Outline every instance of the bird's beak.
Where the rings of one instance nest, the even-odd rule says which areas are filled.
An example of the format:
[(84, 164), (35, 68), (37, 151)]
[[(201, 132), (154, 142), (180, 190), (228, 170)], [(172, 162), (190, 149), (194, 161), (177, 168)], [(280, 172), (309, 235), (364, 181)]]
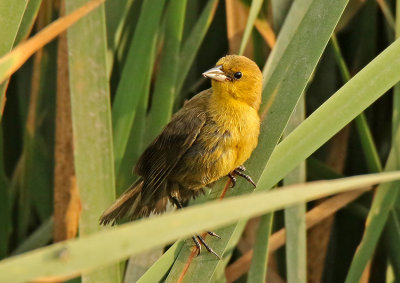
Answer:
[(222, 65), (218, 65), (220, 66), (217, 66), (208, 70), (202, 74), (205, 77), (219, 81), (224, 82), (231, 79), (227, 76), (227, 74), (222, 71)]

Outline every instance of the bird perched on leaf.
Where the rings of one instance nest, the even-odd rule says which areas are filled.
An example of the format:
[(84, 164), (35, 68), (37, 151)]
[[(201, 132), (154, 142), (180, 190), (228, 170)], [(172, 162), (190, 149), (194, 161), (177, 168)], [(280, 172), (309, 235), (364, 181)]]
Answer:
[[(187, 102), (172, 118), (159, 135), (142, 154), (135, 168), (135, 173), (141, 177), (107, 209), (99, 219), (102, 224), (112, 223), (121, 218), (126, 217), (134, 219), (165, 211), (168, 201), (172, 202), (177, 208), (182, 208), (182, 204), (203, 192), (203, 188), (226, 176), (231, 177), (233, 187), (236, 180), (235, 175), (244, 177), (255, 186), (250, 177), (243, 173), (244, 169), (243, 164), (249, 157), (257, 145), (260, 126), (260, 120), (258, 112), (261, 100), (262, 84), (262, 74), (257, 65), (251, 60), (243, 56), (233, 55), (227, 55), (219, 60), (215, 67), (202, 74), (212, 80), (212, 88), (202, 91)], [(201, 247), (200, 242), (211, 252), (218, 256), (205, 242), (203, 238), (196, 234), (193, 239), (200, 253)], [(212, 231), (208, 233), (217, 237)]]

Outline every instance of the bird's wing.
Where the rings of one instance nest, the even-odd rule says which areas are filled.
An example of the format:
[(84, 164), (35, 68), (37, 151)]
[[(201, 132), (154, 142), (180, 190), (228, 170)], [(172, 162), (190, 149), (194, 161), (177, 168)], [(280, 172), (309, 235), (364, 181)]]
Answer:
[(185, 104), (183, 108), (174, 115), (172, 119), (162, 132), (144, 152), (140, 158), (135, 168), (135, 172), (143, 177), (145, 184), (142, 191), (149, 196), (155, 192), (175, 167), (183, 155), (191, 146), (196, 139), (206, 121), (205, 106), (209, 97), (209, 93), (205, 91), (199, 94)]

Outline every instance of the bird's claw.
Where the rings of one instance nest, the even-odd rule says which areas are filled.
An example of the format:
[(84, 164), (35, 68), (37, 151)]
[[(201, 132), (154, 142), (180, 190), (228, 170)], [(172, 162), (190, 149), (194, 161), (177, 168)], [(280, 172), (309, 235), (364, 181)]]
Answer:
[(243, 165), (241, 165), (239, 166), (234, 170), (236, 170), (243, 172), (247, 170), (246, 169)]
[(232, 183), (231, 188), (233, 188), (236, 184), (237, 179), (236, 178), (234, 175), (237, 175), (244, 178), (245, 179), (255, 187), (256, 187), (256, 185), (254, 181), (253, 181), (251, 177), (246, 174), (242, 173), (247, 169), (242, 165), (241, 165), (235, 169), (230, 173), (229, 172), (228, 176), (231, 180)]
[(240, 169), (235, 169), (233, 172), (237, 175), (243, 177), (245, 179), (255, 187), (256, 187), (256, 185), (254, 181), (253, 181), (251, 177), (246, 174), (245, 174), (241, 171), (238, 170)]
[(228, 176), (230, 178), (232, 185), (231, 183), (231, 188), (235, 187), (237, 179), (236, 178), (232, 173), (229, 173)]
[(198, 240), (198, 239), (196, 238), (200, 236), (196, 234), (195, 236), (192, 236), (192, 239), (195, 244), (197, 248), (197, 255), (198, 257), (201, 251), (201, 245)]
[(221, 237), (217, 234), (216, 233), (211, 231), (207, 231), (208, 234), (219, 239), (221, 239)]
[[(192, 238), (197, 248), (197, 256), (199, 256), (201, 251), (201, 245), (203, 245), (207, 250), (209, 252), (213, 254), (219, 259), (221, 259), (221, 257), (210, 247), (209, 247), (205, 241), (200, 235), (197, 234), (192, 237)], [(220, 238), (218, 235), (213, 232), (208, 231), (207, 233), (213, 236)]]
[[(213, 249), (209, 247), (205, 241), (200, 235), (196, 234), (193, 237), (192, 235), (192, 239), (195, 244), (197, 248), (197, 256), (199, 256), (201, 252), (201, 246), (203, 245), (207, 250), (209, 252), (213, 254), (219, 259), (221, 259), (221, 258)], [(177, 207), (179, 209), (181, 209), (183, 207), (181, 203), (176, 197), (172, 196), (170, 196), (171, 199)], [(220, 239), (221, 237), (215, 233), (210, 231), (207, 231), (208, 234), (212, 236), (216, 237)]]

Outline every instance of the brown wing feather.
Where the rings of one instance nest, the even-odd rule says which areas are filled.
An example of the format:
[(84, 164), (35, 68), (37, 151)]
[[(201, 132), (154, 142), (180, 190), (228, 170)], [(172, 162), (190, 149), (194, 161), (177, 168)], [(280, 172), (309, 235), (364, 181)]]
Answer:
[(129, 214), (129, 211), (135, 211), (137, 206), (140, 202), (140, 193), (143, 183), (143, 181), (140, 177), (136, 182), (117, 199), (107, 210), (103, 212), (102, 216), (100, 218), (100, 224), (105, 225), (112, 223), (115, 223), (115, 221)]
[(166, 126), (162, 132), (145, 151), (140, 158), (135, 168), (135, 172), (139, 175), (143, 177), (144, 181), (142, 192), (142, 196), (144, 200), (150, 198), (166, 179), (171, 172), (175, 167), (183, 155), (190, 147), (196, 139), (206, 121), (206, 105), (211, 91), (207, 90), (199, 94), (186, 103), (183, 108), (174, 115), (170, 123)]

